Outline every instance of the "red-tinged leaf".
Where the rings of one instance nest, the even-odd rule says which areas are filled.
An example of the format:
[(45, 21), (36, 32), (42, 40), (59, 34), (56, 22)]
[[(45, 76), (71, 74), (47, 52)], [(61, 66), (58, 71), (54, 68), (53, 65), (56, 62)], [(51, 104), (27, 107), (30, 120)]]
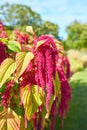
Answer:
[(57, 97), (59, 92), (60, 92), (60, 82), (57, 71), (56, 74), (55, 81), (53, 78), (54, 89), (54, 93), (55, 97)]
[(33, 58), (34, 56), (32, 52), (20, 52), (16, 54), (16, 67), (17, 65), (16, 74), (16, 78), (20, 77), (20, 76), (25, 70), (30, 62)]
[(2, 63), (0, 67), (0, 89), (2, 86), (11, 75), (14, 71), (15, 71), (16, 67), (15, 61), (11, 58), (6, 58), (8, 59), (5, 59)]
[(57, 71), (56, 74), (55, 81), (53, 78), (54, 90), (54, 96), (55, 98), (58, 97), (58, 104), (59, 104), (61, 96), (60, 83), (59, 77)]
[(41, 40), (37, 42), (37, 44), (36, 49), (42, 45), (44, 44), (45, 40)]
[(26, 31), (33, 35), (35, 35), (35, 33), (32, 26), (27, 26), (26, 29)]
[[(0, 130), (25, 130), (24, 121), (22, 118), (17, 115), (14, 111), (9, 108), (5, 110), (1, 112), (0, 113)], [(22, 128), (21, 125), (21, 121), (22, 123)]]
[(40, 90), (38, 90), (38, 86), (34, 85), (32, 86), (31, 87), (29, 92), (28, 87), (27, 85), (26, 87), (22, 88), (21, 93), (21, 97), (24, 107), (26, 116), (28, 120), (30, 120), (34, 114), (36, 111), (37, 113), (38, 108), (42, 103), (43, 98), (42, 91)]

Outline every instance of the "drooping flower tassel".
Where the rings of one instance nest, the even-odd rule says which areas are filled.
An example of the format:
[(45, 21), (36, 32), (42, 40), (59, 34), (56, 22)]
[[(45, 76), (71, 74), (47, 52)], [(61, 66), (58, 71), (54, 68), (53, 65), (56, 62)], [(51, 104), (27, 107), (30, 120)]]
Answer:
[(56, 98), (53, 103), (52, 105), (51, 112), (51, 119), (50, 130), (54, 130), (55, 123), (56, 119), (56, 115), (58, 107), (57, 106), (57, 100), (59, 99)]
[(71, 75), (70, 68), (70, 64), (68, 59), (67, 56), (64, 56), (63, 59), (63, 66), (65, 70), (65, 74), (67, 78), (68, 79), (69, 79)]
[(10, 100), (11, 90), (14, 84), (14, 80), (12, 80), (8, 82), (6, 90), (2, 93), (2, 104), (4, 105), (4, 109), (6, 109), (8, 105), (9, 107), (10, 103)]
[(51, 93), (52, 95), (54, 91), (53, 82), (52, 80), (55, 75), (55, 66), (56, 68), (55, 63), (55, 55), (53, 50), (51, 49), (53, 48), (48, 48), (50, 47), (46, 48), (45, 56), (46, 58), (46, 69), (45, 67), (46, 71), (46, 90), (47, 94), (46, 99), (46, 109), (48, 109), (50, 99), (51, 95)]
[(0, 38), (8, 38), (6, 31), (2, 22), (0, 20)]
[(41, 47), (40, 47), (37, 54), (37, 77), (38, 75), (37, 79), (38, 77), (37, 81), (40, 82), (36, 84), (39, 84), (41, 86), (43, 91), (44, 91), (45, 83), (46, 85), (45, 76), (45, 53), (44, 55), (45, 49)]
[(6, 51), (7, 51), (7, 47), (4, 43), (0, 42), (0, 65), (2, 63), (4, 59), (8, 57), (8, 55)]
[(57, 49), (55, 44), (51, 37), (47, 36), (46, 36), (42, 35), (44, 36), (39, 37), (36, 42), (37, 42), (36, 44), (35, 42), (36, 46), (37, 46), (37, 45), (39, 41), (43, 40), (45, 42), (41, 43), (43, 44), (39, 46), (37, 50), (37, 74), (38, 81), (43, 90), (44, 90), (44, 87), (47, 87), (45, 88), (46, 92), (46, 109), (48, 110), (49, 103), (51, 95), (51, 93), (52, 95), (54, 90), (53, 83), (53, 77), (55, 77), (56, 67), (56, 66), (58, 55)]
[(21, 74), (22, 79), (20, 81), (20, 87), (25, 87), (27, 85), (31, 86), (32, 85), (36, 84), (35, 76), (36, 74), (36, 65), (34, 63), (34, 59), (32, 59), (28, 66), (22, 75)]
[(66, 113), (67, 113), (69, 108), (68, 108), (70, 100), (71, 100), (71, 89), (66, 77), (63, 70), (61, 69), (63, 68), (59, 68), (58, 71), (59, 76), (61, 84), (61, 97), (59, 106), (58, 111), (59, 116), (63, 117), (62, 118), (62, 128), (63, 126), (63, 122), (66, 115)]

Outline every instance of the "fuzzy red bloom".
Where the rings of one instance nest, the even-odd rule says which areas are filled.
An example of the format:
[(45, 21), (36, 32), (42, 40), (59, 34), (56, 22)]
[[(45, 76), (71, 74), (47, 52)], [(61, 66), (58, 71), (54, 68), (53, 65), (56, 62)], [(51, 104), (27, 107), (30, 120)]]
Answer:
[(67, 78), (70, 78), (71, 74), (70, 69), (70, 64), (68, 59), (67, 56), (64, 56), (63, 61), (63, 65), (65, 70), (65, 74)]
[(21, 76), (22, 80), (21, 78), (20, 85), (21, 87), (25, 87), (26, 85), (30, 85), (28, 86), (36, 84), (35, 76), (36, 72), (36, 68), (35, 70), (36, 66), (34, 64), (34, 59), (32, 60), (31, 61), (28, 66), (24, 72)]
[(52, 105), (51, 112), (51, 119), (50, 130), (54, 130), (55, 123), (56, 119), (56, 116), (58, 109), (57, 105), (58, 99), (56, 98), (53, 103)]
[(52, 79), (53, 79), (54, 76), (55, 78), (56, 67), (55, 60), (56, 62), (55, 58), (55, 54), (52, 48), (47, 48), (45, 53), (46, 59), (46, 89), (47, 93), (46, 102), (46, 108), (48, 108), (51, 95), (52, 93), (53, 95), (54, 90), (53, 83)]
[(39, 48), (38, 46), (37, 55), (37, 80), (35, 81), (39, 81), (36, 83), (41, 86), (39, 87), (42, 87), (43, 91), (45, 89), (47, 94), (46, 97), (46, 109), (48, 109), (50, 98), (54, 91), (53, 83), (52, 79), (54, 78), (52, 77), (55, 77), (56, 68), (56, 64), (58, 56), (57, 49), (55, 44), (53, 40), (48, 36), (41, 36), (41, 37), (37, 39), (37, 42), (41, 40), (44, 40), (44, 44), (42, 44)]
[(67, 79), (65, 75), (63, 70), (61, 69), (63, 68), (58, 68), (58, 72), (61, 84), (61, 97), (59, 106), (58, 110), (58, 114), (62, 117), (62, 121), (63, 121), (66, 115), (66, 113), (67, 113), (69, 108), (68, 108), (70, 100), (71, 100), (71, 89)]
[(0, 20), (0, 38), (7, 38), (8, 37), (3, 24)]
[(18, 30), (14, 30), (15, 38), (15, 40), (19, 42), (21, 44), (28, 44), (29, 36), (28, 34), (25, 34), (21, 32)]
[(8, 53), (5, 51), (7, 51), (7, 47), (4, 43), (0, 42), (0, 65), (2, 63), (4, 59), (8, 57)]
[(2, 94), (2, 105), (3, 103), (5, 110), (10, 103), (10, 100), (11, 90), (14, 84), (14, 81), (12, 80), (8, 82), (6, 89)]
[[(69, 108), (69, 103), (71, 99), (71, 90), (70, 86), (68, 82), (68, 78), (70, 77), (70, 65), (68, 60), (64, 52), (64, 49), (61, 43), (58, 47), (57, 45), (57, 40), (51, 38), (51, 37), (47, 35), (43, 35), (37, 39), (36, 36), (29, 36), (28, 34), (20, 32), (19, 30), (14, 30), (15, 38), (14, 40), (19, 42), (21, 47), (21, 51), (28, 52), (30, 52), (29, 51), (33, 53), (34, 57), (30, 62), (23, 73), (22, 73), (20, 77), (16, 78), (15, 78), (17, 74), (17, 67), (15, 71), (12, 75), (7, 75), (9, 76), (5, 83), (5, 86), (1, 86), (6, 88), (3, 91), (1, 95), (1, 103), (4, 107), (5, 108), (12, 107), (18, 105), (16, 106), (23, 109), (20, 113), (24, 113), (23, 119), (24, 117), (25, 121), (25, 130), (28, 126), (28, 122), (29, 120), (32, 126), (33, 124), (33, 128), (37, 130), (44, 129), (45, 125), (45, 119), (47, 118), (51, 119), (50, 128), (52, 130), (54, 130), (54, 126), (56, 118), (56, 114), (58, 114), (62, 119), (62, 124)], [(8, 54), (7, 51), (9, 52), (7, 47), (4, 43), (0, 42), (0, 64), (9, 56), (14, 57), (12, 58), (16, 61), (13, 63), (22, 62), (22, 55), (21, 55), (16, 58), (16, 52)], [(38, 94), (36, 90), (32, 92), (34, 98), (32, 97), (30, 95), (30, 101), (33, 98), (31, 102), (25, 99), (24, 98), (27, 96), (25, 91), (24, 90), (22, 95), (21, 89), (22, 89), (27, 86), (30, 93), (32, 91), (31, 88), (33, 85), (38, 86), (38, 90), (41, 90), (39, 94)], [(0, 21), (0, 38), (8, 38), (5, 40), (9, 40), (5, 31), (5, 29), (2, 23)], [(23, 61), (23, 68), (20, 67), (22, 66), (18, 66), (20, 72), (25, 66), (25, 62), (27, 59)], [(33, 47), (28, 45), (30, 42), (30, 45), (32, 40), (34, 43)], [(10, 78), (14, 80), (7, 82)], [(9, 72), (10, 66), (7, 72), (5, 68), (6, 73)], [(31, 105), (35, 105), (35, 109), (31, 107), (33, 106)], [(30, 109), (29, 110), (26, 108), (30, 107)], [(12, 65), (12, 70), (14, 69)], [(14, 100), (18, 99), (16, 102)], [(29, 116), (28, 118), (28, 114), (29, 112)], [(23, 96), (23, 99), (21, 97)], [(24, 108), (21, 107), (25, 106), (24, 107)], [(17, 52), (20, 53), (22, 52)], [(45, 102), (44, 100), (45, 97)]]

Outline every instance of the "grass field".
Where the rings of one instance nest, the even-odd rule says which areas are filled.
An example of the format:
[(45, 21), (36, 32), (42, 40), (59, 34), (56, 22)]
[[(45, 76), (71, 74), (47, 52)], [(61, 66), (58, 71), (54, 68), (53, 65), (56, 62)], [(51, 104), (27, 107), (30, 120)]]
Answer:
[[(64, 124), (64, 128), (63, 130), (87, 130), (87, 68), (82, 71), (75, 73), (70, 80), (70, 82), (72, 90), (72, 100), (70, 104), (70, 107), (69, 112), (66, 119), (65, 118)], [(61, 120), (58, 118), (57, 117), (55, 128), (55, 130), (62, 130), (61, 126)]]

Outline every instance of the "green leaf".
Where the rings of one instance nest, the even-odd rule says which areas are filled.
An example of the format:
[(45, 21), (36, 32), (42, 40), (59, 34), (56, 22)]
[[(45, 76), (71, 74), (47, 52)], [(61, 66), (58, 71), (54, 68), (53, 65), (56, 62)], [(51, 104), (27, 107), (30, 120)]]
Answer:
[(19, 42), (15, 41), (8, 41), (8, 44), (7, 45), (9, 49), (15, 52), (20, 52), (21, 51), (21, 47)]
[(55, 98), (54, 99), (54, 95), (51, 95), (49, 103), (49, 106), (45, 116), (45, 119), (49, 119), (51, 109)]
[(2, 42), (6, 44), (8, 43), (8, 39), (6, 38), (0, 38), (0, 42)]
[(56, 74), (55, 80), (53, 79), (54, 90), (54, 94), (56, 98), (57, 97), (60, 91), (60, 82), (57, 71)]
[(36, 111), (37, 113), (38, 108), (42, 103), (43, 97), (41, 89), (39, 90), (38, 91), (38, 86), (34, 85), (32, 86), (31, 87), (29, 92), (28, 87), (29, 86), (27, 86), (23, 88), (22, 87), (21, 94), (21, 98), (24, 106), (25, 112), (25, 114), (28, 120), (30, 120), (34, 114)]
[[(0, 112), (0, 130), (25, 130), (24, 121), (22, 117), (19, 117), (13, 110), (9, 108), (1, 112)], [(21, 124), (23, 124), (21, 125)], [(22, 127), (21, 127), (22, 126)]]
[(34, 128), (33, 129), (34, 124), (33, 126), (33, 120), (30, 120), (27, 125), (27, 129), (25, 130), (33, 130)]
[(55, 81), (53, 78), (54, 90), (54, 96), (55, 98), (58, 97), (58, 104), (59, 106), (61, 96), (60, 83), (59, 77), (57, 72), (56, 71), (56, 76)]
[(6, 85), (2, 85), (4, 86), (0, 88), (0, 94), (3, 93), (6, 88)]
[(5, 59), (2, 63), (0, 67), (0, 89), (2, 86), (11, 75), (15, 70), (16, 69), (16, 65), (14, 60), (10, 58), (6, 58), (8, 59)]
[(16, 67), (17, 65), (16, 74), (16, 78), (18, 78), (25, 70), (30, 62), (33, 58), (34, 56), (32, 52), (20, 52), (16, 54)]
[(26, 29), (26, 31), (33, 35), (35, 35), (35, 33), (32, 26), (27, 26)]
[(50, 102), (49, 100), (49, 105), (48, 112), (50, 112), (54, 101), (54, 95), (51, 95)]

